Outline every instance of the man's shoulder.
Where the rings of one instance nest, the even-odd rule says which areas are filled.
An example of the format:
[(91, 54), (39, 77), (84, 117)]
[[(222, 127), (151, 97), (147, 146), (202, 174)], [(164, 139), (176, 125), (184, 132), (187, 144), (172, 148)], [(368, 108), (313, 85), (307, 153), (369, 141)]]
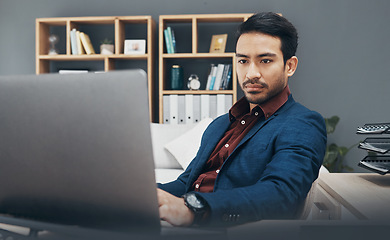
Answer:
[(225, 114), (219, 116), (214, 119), (210, 124), (211, 125), (225, 125), (230, 123), (229, 117), (229, 113), (225, 113)]
[(285, 105), (280, 108), (277, 112), (277, 114), (295, 115), (298, 116), (308, 116), (312, 115), (317, 117), (321, 117), (322, 118), (321, 114), (315, 111), (308, 108), (302, 104), (296, 101), (290, 96), (289, 100), (287, 101)]
[(276, 114), (274, 123), (280, 127), (284, 126), (287, 127), (296, 126), (294, 127), (303, 126), (312, 126), (316, 129), (321, 129), (322, 132), (325, 128), (325, 121), (321, 114), (316, 111), (312, 110), (308, 108), (302, 104), (291, 99), (291, 101), (288, 101), (284, 109), (282, 107)]

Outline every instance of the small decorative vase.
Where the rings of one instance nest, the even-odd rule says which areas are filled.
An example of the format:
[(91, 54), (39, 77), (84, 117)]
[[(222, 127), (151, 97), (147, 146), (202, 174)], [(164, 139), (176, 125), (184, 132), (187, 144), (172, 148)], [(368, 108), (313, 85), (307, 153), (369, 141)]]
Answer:
[(114, 45), (112, 44), (101, 44), (100, 47), (100, 54), (107, 55), (113, 54), (114, 52)]

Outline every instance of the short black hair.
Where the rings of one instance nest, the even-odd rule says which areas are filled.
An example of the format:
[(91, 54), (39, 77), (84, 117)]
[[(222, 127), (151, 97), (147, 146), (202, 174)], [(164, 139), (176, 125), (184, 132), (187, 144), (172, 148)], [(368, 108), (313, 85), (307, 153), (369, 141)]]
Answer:
[(291, 22), (290, 23), (287, 19), (280, 15), (272, 12), (261, 12), (253, 15), (240, 25), (237, 31), (236, 43), (241, 35), (247, 33), (254, 32), (258, 32), (272, 36), (280, 38), (281, 42), (281, 50), (283, 54), (284, 63), (293, 56), (295, 56), (298, 44), (298, 34), (296, 29)]

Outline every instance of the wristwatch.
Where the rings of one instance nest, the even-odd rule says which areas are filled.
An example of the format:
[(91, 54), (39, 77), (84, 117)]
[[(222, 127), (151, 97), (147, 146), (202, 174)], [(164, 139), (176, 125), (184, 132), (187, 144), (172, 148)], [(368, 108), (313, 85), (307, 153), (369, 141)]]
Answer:
[(197, 194), (193, 192), (189, 192), (184, 195), (183, 196), (185, 204), (194, 214), (194, 224), (198, 224), (208, 209), (208, 205), (206, 201), (202, 198), (196, 195)]

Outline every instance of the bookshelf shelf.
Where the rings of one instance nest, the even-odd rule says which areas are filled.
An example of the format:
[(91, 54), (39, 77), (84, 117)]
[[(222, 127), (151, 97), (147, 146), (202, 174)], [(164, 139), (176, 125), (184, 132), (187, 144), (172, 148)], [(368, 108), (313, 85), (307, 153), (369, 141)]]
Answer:
[(83, 55), (64, 55), (60, 54), (62, 55), (41, 55), (37, 58), (44, 60), (59, 61), (85, 61), (96, 60), (96, 61), (105, 59), (105, 56), (99, 54)]
[[(110, 59), (134, 60), (147, 60), (148, 58), (149, 57), (145, 54), (139, 55), (126, 55), (122, 54), (116, 55), (118, 54), (110, 55), (93, 54), (89, 55), (54, 55), (56, 56), (50, 55), (41, 55), (38, 57), (40, 60), (61, 61), (104, 61)], [(114, 70), (112, 69), (107, 69), (110, 70)]]
[(166, 54), (166, 53), (161, 57), (166, 58), (179, 58), (177, 59), (184, 58), (233, 58), (235, 54), (233, 53), (184, 53)]
[[(153, 82), (155, 77), (154, 56), (154, 47), (156, 24), (151, 16), (104, 16), (100, 17), (71, 17), (49, 18), (36, 18), (36, 74), (55, 72), (61, 67), (61, 62), (67, 62), (67, 65), (73, 61), (78, 62), (76, 63), (77, 68), (84, 68), (84, 66), (95, 62), (98, 67), (97, 71), (109, 71), (122, 68), (117, 68), (117, 66), (123, 64), (120, 62), (129, 61), (125, 68), (139, 68), (139, 61), (144, 62), (143, 68), (148, 74), (149, 107), (150, 111), (150, 120), (155, 122), (157, 117), (153, 115), (153, 106), (157, 106), (154, 97), (154, 86)], [(85, 31), (90, 36), (93, 47), (97, 54), (91, 54), (73, 55), (71, 45), (70, 34), (73, 28), (81, 31)], [(138, 55), (130, 55), (124, 54), (124, 39), (146, 39), (146, 53)], [(99, 48), (100, 42), (105, 38), (112, 39), (115, 48), (113, 55), (102, 55)], [(59, 55), (48, 55), (49, 49), (49, 43), (48, 39), (51, 34), (59, 35), (60, 40), (58, 44)]]
[(213, 95), (220, 94), (232, 94), (234, 93), (233, 90), (220, 90), (216, 91), (212, 90), (164, 90), (163, 93), (165, 95), (177, 94), (178, 95), (185, 95), (189, 94), (198, 95), (209, 94)]
[[(229, 29), (228, 40), (232, 43), (235, 27), (225, 25), (233, 23), (237, 25), (249, 18), (253, 14), (190, 14), (188, 15), (161, 15), (159, 18), (159, 95), (159, 122), (163, 123), (168, 121), (164, 117), (167, 105), (164, 102), (168, 95), (231, 95), (232, 103), (237, 102), (237, 87), (235, 69), (236, 71), (235, 50), (232, 46), (223, 53), (208, 53), (211, 40), (211, 35), (206, 35), (203, 28), (212, 28), (213, 35), (224, 29)], [(211, 64), (220, 64), (232, 64), (231, 87), (229, 90), (186, 90), (186, 80), (193, 71), (201, 71), (201, 89), (205, 89), (208, 72)], [(183, 90), (169, 90), (168, 84), (171, 66), (176, 65), (184, 65), (184, 76)], [(168, 27), (174, 29), (174, 33), (177, 45), (177, 53), (168, 53), (165, 42), (164, 30)], [(184, 37), (191, 35), (190, 41), (183, 41)]]

